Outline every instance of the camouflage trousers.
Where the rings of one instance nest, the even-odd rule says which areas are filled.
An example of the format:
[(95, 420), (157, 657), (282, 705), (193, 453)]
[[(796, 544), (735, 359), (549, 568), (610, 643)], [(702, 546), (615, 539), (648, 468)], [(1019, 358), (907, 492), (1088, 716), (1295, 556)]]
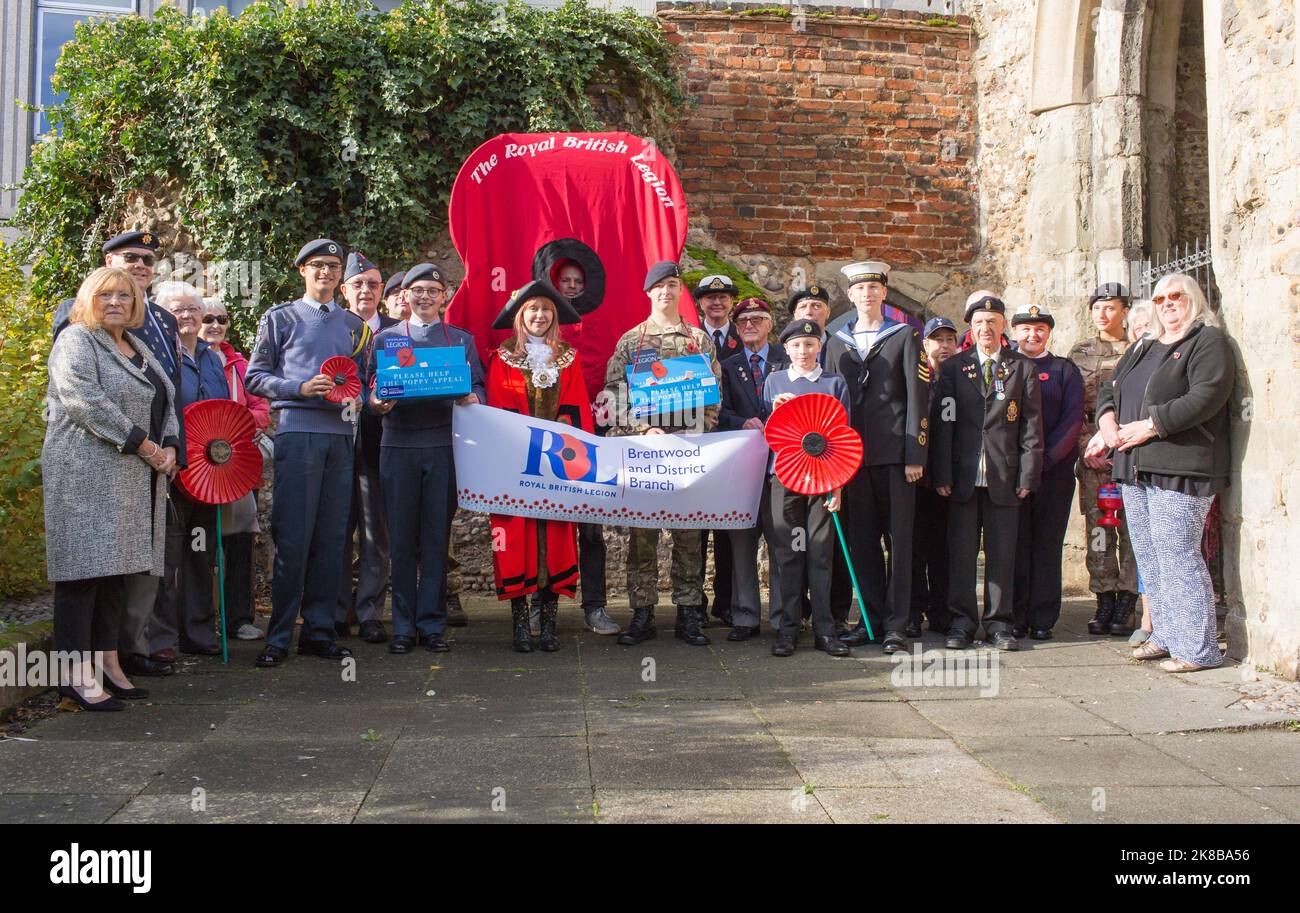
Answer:
[(1086, 519), (1086, 566), (1089, 573), (1089, 589), (1094, 593), (1121, 591), (1137, 593), (1137, 571), (1124, 512), (1120, 512), (1120, 526), (1115, 528), (1098, 526), (1098, 522), (1105, 513), (1097, 506), (1097, 489), (1111, 480), (1110, 470), (1100, 471), (1086, 468), (1080, 460), (1076, 467), (1076, 476), (1079, 480), (1080, 508)]
[[(632, 527), (629, 532), (629, 543), (627, 561), (627, 588), (630, 606), (634, 608), (657, 605), (658, 597), (658, 546), (661, 530)], [(671, 580), (673, 602), (677, 605), (702, 606), (705, 602), (702, 580), (703, 568), (701, 546), (701, 531), (693, 529), (667, 529), (672, 541)]]

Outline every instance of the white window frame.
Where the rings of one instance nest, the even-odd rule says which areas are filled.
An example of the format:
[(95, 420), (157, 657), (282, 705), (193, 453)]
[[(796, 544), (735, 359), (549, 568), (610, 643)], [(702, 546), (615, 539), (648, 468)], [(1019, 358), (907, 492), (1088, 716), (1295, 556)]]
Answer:
[[(32, 103), (39, 107), (42, 103), (46, 85), (43, 34), (46, 13), (64, 14), (107, 15), (118, 16), (136, 14), (139, 8), (139, 0), (130, 0), (124, 5), (111, 3), (104, 0), (37, 0), (35, 14), (34, 48), (35, 54), (35, 67), (32, 91)], [(32, 116), (31, 126), (33, 141), (39, 140), (44, 134), (41, 130), (41, 111), (35, 111)]]

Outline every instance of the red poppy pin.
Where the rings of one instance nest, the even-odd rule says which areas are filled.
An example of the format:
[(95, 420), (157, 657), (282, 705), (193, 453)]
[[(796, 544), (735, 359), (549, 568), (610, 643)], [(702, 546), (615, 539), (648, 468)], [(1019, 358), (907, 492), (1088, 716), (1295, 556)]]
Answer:
[(699, 352), (698, 346), (692, 341), (687, 343), (687, 352), (690, 354), (695, 354)]
[(1176, 351), (1171, 355), (1175, 359), (1179, 359), (1181, 356), (1181, 351)]
[(737, 345), (737, 341), (733, 338), (728, 339), (727, 347), (730, 349), (734, 349)]
[(1050, 379), (1050, 375), (1046, 372), (1039, 373), (1039, 380), (1044, 383)]
[(665, 376), (667, 372), (666, 367), (659, 361), (654, 361), (650, 367), (651, 373), (657, 378), (661, 378)]

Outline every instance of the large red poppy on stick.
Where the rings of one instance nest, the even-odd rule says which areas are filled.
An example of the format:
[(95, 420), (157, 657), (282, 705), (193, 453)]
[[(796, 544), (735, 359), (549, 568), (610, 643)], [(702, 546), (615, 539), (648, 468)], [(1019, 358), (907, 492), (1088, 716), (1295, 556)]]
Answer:
[(847, 413), (839, 400), (827, 394), (813, 393), (798, 396), (775, 408), (765, 427), (766, 441), (775, 454), (774, 470), (780, 482), (788, 489), (802, 495), (822, 495), (840, 487), (854, 475), (863, 459), (863, 445), (859, 434), (848, 426)]
[(256, 429), (251, 415), (247, 408), (232, 400), (214, 399), (192, 403), (184, 409), (188, 466), (179, 475), (181, 486), (191, 498), (206, 504), (228, 504), (237, 501), (260, 484), (262, 478), (263, 458), (254, 441)]
[(324, 398), (329, 402), (342, 403), (359, 396), (361, 389), (361, 383), (355, 363), (351, 358), (344, 356), (333, 356), (322, 364), (320, 373), (331, 379), (333, 386)]

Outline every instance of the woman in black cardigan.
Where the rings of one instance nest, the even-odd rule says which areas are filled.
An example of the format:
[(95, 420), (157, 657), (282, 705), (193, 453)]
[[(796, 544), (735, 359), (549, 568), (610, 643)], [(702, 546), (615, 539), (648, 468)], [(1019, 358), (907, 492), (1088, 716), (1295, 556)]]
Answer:
[(1097, 409), (1099, 431), (1086, 448), (1088, 456), (1101, 456), (1112, 450), (1113, 479), (1121, 484), (1126, 517), (1143, 584), (1151, 606), (1153, 636), (1133, 652), (1135, 659), (1168, 659), (1160, 665), (1167, 672), (1189, 672), (1221, 665), (1210, 575), (1200, 552), (1201, 533), (1215, 495), (1227, 487), (1230, 461), (1228, 402), (1235, 381), (1235, 361), (1227, 340), (1195, 279), (1178, 273), (1160, 280), (1152, 295), (1161, 331), (1134, 344), (1117, 364), (1111, 380), (1099, 390)]

